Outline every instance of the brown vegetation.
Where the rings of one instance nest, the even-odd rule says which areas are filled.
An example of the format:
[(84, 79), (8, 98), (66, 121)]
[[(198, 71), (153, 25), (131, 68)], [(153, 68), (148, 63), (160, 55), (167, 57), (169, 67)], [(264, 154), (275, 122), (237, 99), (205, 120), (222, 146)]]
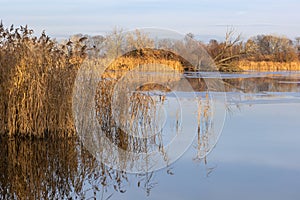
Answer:
[(233, 65), (234, 62), (240, 60), (241, 57), (246, 55), (246, 51), (243, 47), (243, 42), (241, 41), (241, 37), (240, 35), (236, 36), (234, 36), (235, 32), (233, 29), (226, 33), (225, 40), (226, 41), (221, 42), (216, 41), (218, 40), (210, 40), (210, 41), (205, 47), (208, 53), (212, 58), (219, 71), (240, 71), (242, 70), (235, 65)]
[[(5, 29), (2, 24), (0, 26), (0, 134), (16, 135), (23, 136), (47, 137), (53, 134), (58, 134), (62, 136), (70, 136), (75, 134), (74, 123), (72, 113), (72, 95), (74, 83), (78, 70), (86, 55), (87, 46), (83, 44), (86, 38), (76, 38), (68, 41), (64, 44), (60, 44), (50, 38), (43, 33), (39, 37), (33, 36), (33, 31), (26, 27), (14, 28), (13, 26)], [(185, 67), (191, 69), (185, 60), (171, 53), (155, 50), (143, 49), (130, 52), (121, 57), (112, 63), (108, 69), (107, 72), (118, 71), (122, 73), (107, 73), (103, 76), (110, 76), (113, 74), (118, 74), (119, 77), (127, 71), (145, 63), (159, 63), (171, 67), (170, 69), (176, 70), (182, 72)], [(139, 44), (132, 39), (132, 46)], [(140, 33), (138, 39), (145, 38)]]
[[(220, 71), (259, 70), (267, 70), (271, 71), (282, 70), (300, 70), (297, 49), (299, 45), (284, 37), (265, 35), (250, 38), (245, 44), (240, 40), (240, 36), (234, 37), (234, 32), (230, 31), (226, 34), (225, 41), (221, 42), (213, 40), (208, 44), (190, 42), (193, 38), (187, 36), (182, 42), (160, 41), (159, 47), (179, 49), (181, 54), (196, 62), (191, 64), (184, 58), (169, 51), (154, 48), (154, 41), (139, 31), (122, 36), (122, 31), (116, 31), (105, 37), (74, 37), (64, 43), (59, 43), (49, 37), (43, 32), (39, 37), (33, 36), (33, 31), (26, 26), (18, 28), (10, 27), (5, 29), (1, 22), (0, 27), (0, 134), (43, 137), (49, 136), (59, 131), (59, 135), (70, 136), (75, 134), (74, 123), (72, 112), (72, 92), (77, 72), (87, 55), (91, 62), (103, 62), (112, 58), (119, 57), (111, 63), (102, 77), (119, 78), (127, 71), (144, 64), (159, 64), (181, 73), (185, 71), (212, 70), (206, 67), (208, 59), (203, 59), (207, 55), (197, 51), (197, 55), (186, 55), (188, 48), (197, 50), (199, 45), (205, 48)], [(125, 40), (128, 44), (128, 49), (121, 48)], [(153, 69), (157, 72), (161, 69)]]
[(51, 39), (43, 33), (40, 37), (35, 37), (32, 30), (26, 27), (15, 28), (12, 26), (5, 30), (2, 24), (0, 26), (0, 134), (43, 137), (51, 133), (60, 132), (61, 135), (72, 135), (74, 131), (71, 106), (72, 90), (77, 71), (84, 56), (80, 42), (74, 43), (69, 42), (67, 45), (60, 45)]
[(282, 62), (264, 61), (251, 61), (244, 60), (237, 62), (236, 65), (243, 70), (249, 71), (247, 70), (254, 71), (300, 71), (300, 62)]
[[(79, 146), (76, 138), (66, 138), (62, 140), (59, 136), (47, 139), (35, 139), (30, 140), (17, 138), (13, 139), (6, 137), (0, 136), (0, 199), (26, 199), (30, 200), (41, 199), (95, 199), (101, 196), (108, 188), (112, 188), (117, 192), (125, 193), (128, 180), (128, 175), (124, 172), (113, 170), (96, 160), (94, 156)], [(151, 190), (152, 178), (151, 173), (143, 175), (137, 175), (136, 183), (145, 190)], [(102, 199), (108, 199), (106, 194)]]

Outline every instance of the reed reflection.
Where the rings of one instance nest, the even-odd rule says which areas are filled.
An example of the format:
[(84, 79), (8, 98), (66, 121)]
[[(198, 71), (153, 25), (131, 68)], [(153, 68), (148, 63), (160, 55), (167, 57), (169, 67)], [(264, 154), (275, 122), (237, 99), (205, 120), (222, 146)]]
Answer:
[[(106, 199), (112, 194), (104, 192), (109, 188), (117, 192), (125, 192), (128, 179), (126, 173), (109, 169), (99, 162), (88, 152), (84, 150), (75, 138), (66, 140), (55, 139), (43, 139), (35, 140), (17, 139), (5, 137), (1, 137), (0, 144), (0, 199), (72, 199), (77, 198), (81, 199), (96, 198), (101, 198)], [(150, 192), (152, 174), (140, 174), (136, 179), (140, 185), (146, 187), (145, 190)]]

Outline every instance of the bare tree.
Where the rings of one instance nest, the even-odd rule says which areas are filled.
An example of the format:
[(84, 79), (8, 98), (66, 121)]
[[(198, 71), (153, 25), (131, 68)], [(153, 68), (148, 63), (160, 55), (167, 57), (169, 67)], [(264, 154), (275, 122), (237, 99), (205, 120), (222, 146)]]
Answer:
[(125, 39), (124, 32), (123, 34), (123, 29), (114, 28), (112, 32), (106, 36), (104, 46), (107, 58), (108, 57), (115, 58), (120, 56), (124, 53), (122, 47), (123, 44), (124, 46)]
[(300, 37), (296, 37), (295, 40), (296, 40), (296, 44), (297, 52), (300, 53)]
[(154, 40), (150, 38), (147, 34), (139, 30), (135, 30), (134, 32), (130, 32), (127, 34), (126, 35), (126, 40), (128, 49), (126, 50), (137, 50), (145, 48), (154, 48)]
[(208, 52), (211, 56), (212, 57), (215, 64), (218, 68), (220, 70), (231, 70), (233, 61), (237, 60), (242, 56), (246, 54), (243, 43), (241, 40), (241, 36), (240, 34), (236, 35), (236, 31), (232, 28), (226, 32), (225, 39), (224, 41), (219, 43), (219, 42), (215, 40), (211, 40), (207, 46), (206, 47), (206, 48)]

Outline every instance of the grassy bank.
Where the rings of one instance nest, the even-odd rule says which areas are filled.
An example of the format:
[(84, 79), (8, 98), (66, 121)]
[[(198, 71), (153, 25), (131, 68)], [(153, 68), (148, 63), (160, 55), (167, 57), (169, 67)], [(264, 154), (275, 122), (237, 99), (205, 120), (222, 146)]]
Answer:
[(242, 69), (242, 70), (261, 71), (300, 71), (300, 62), (281, 62), (263, 61), (240, 61), (236, 63), (236, 66)]

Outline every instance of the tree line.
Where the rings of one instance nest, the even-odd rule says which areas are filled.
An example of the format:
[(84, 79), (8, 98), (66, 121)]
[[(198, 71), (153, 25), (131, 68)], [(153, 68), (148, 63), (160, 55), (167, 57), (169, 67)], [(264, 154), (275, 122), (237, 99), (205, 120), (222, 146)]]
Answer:
[[(197, 41), (206, 51), (211, 57), (218, 69), (222, 71), (223, 69), (232, 68), (240, 61), (247, 61), (260, 62), (264, 61), (273, 62), (296, 62), (300, 61), (300, 37), (297, 37), (293, 40), (285, 36), (263, 34), (254, 36), (246, 40), (242, 40), (240, 35), (233, 28), (227, 31), (223, 40), (219, 40), (212, 39), (207, 43)], [(196, 56), (194, 55), (185, 55), (185, 49), (190, 48), (194, 43), (189, 42), (190, 39), (196, 41), (194, 34), (190, 33), (186, 34), (185, 42), (174, 42), (171, 40), (166, 39), (159, 42), (158, 46), (155, 46), (155, 42), (141, 32), (137, 31), (134, 36), (131, 32), (128, 36), (122, 34), (125, 32), (121, 29), (115, 29), (106, 36), (96, 35), (98, 36), (91, 36), (80, 34), (74, 35), (70, 38), (75, 40), (84, 36), (87, 37), (86, 44), (92, 51), (88, 52), (89, 55), (95, 54), (104, 56), (117, 56), (122, 54), (120, 47), (125, 40), (137, 48), (139, 48), (139, 44), (148, 44), (149, 48), (162, 47), (171, 47), (177, 49), (181, 49), (182, 54), (185, 56)]]

